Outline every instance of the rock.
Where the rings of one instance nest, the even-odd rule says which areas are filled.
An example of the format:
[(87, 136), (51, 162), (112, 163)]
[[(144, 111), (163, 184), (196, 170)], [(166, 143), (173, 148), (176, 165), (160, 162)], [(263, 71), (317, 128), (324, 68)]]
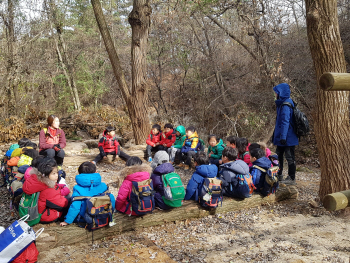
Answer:
[(98, 140), (87, 140), (83, 142), (87, 145), (87, 146), (89, 149), (98, 148)]
[(80, 130), (76, 132), (77, 135), (82, 138), (86, 140), (91, 139), (90, 134), (89, 136), (88, 132), (81, 130)]

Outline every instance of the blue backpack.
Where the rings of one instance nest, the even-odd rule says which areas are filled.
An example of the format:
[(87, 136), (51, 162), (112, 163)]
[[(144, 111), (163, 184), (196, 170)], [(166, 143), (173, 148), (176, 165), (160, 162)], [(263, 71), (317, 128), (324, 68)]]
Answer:
[(217, 207), (220, 201), (222, 206), (223, 195), (222, 190), (222, 185), (221, 187), (222, 182), (220, 179), (216, 178), (206, 178), (205, 177), (204, 182), (199, 194), (198, 199), (201, 206), (211, 208), (217, 208)]
[[(237, 175), (238, 180), (239, 178), (238, 189), (235, 191), (237, 192), (236, 195), (237, 195), (241, 198), (250, 198), (253, 192), (256, 188), (253, 183), (252, 176), (251, 174), (246, 174), (244, 175), (241, 174)], [(230, 184), (231, 190), (231, 192), (235, 190), (232, 189), (232, 184)]]
[(154, 195), (153, 184), (151, 179), (148, 179), (141, 182), (138, 182), (132, 181), (132, 190), (130, 194), (130, 198), (128, 198), (128, 203), (124, 212), (125, 214), (128, 210), (130, 206), (130, 216), (133, 210), (137, 215), (144, 215), (150, 213), (154, 210), (155, 204)]

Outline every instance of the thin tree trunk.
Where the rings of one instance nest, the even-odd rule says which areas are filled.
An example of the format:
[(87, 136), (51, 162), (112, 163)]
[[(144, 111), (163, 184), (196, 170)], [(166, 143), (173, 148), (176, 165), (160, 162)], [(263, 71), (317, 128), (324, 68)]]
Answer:
[[(345, 190), (350, 188), (350, 180), (349, 165), (350, 161), (349, 148), (350, 139), (349, 110), (349, 92), (342, 91), (332, 92), (323, 91), (317, 84), (317, 93), (316, 111), (314, 125), (317, 145), (319, 154), (321, 169), (321, 178), (319, 194), (321, 198), (330, 193)], [(324, 72), (346, 72), (346, 66), (342, 44), (340, 36), (337, 14), (337, 0), (305, 0), (307, 17), (307, 29), (310, 48), (316, 72), (316, 77), (318, 80)]]

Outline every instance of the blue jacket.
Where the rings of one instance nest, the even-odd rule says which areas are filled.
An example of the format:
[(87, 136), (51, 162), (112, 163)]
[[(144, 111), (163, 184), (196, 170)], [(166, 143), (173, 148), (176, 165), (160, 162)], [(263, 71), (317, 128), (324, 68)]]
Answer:
[[(93, 173), (91, 174), (82, 174), (76, 175), (75, 179), (77, 184), (73, 188), (73, 192), (72, 197), (83, 196), (92, 196), (100, 194), (104, 192), (108, 189), (107, 185), (101, 181), (101, 177), (99, 173)], [(81, 209), (82, 203), (84, 201), (74, 201), (70, 206), (67, 214), (65, 218), (65, 222), (69, 224), (77, 221), (76, 219)], [(111, 193), (111, 199), (113, 210), (114, 212), (115, 206), (115, 198)]]
[(254, 165), (258, 166), (266, 170), (270, 168), (271, 168), (271, 161), (266, 157), (262, 157), (253, 162), (253, 166), (250, 168), (250, 172), (252, 176), (254, 185), (255, 185), (256, 189), (256, 191), (261, 193), (262, 195), (266, 196), (269, 194), (270, 188), (265, 179), (266, 174), (257, 168), (254, 167)]
[(218, 169), (216, 165), (201, 165), (196, 167), (196, 170), (192, 176), (186, 188), (186, 194), (184, 199), (187, 200), (193, 200), (198, 201), (198, 193), (201, 188), (202, 188), (204, 181), (205, 178), (212, 178), (216, 177), (218, 173)]
[(245, 198), (249, 195), (249, 191), (250, 190), (245, 187), (240, 187), (243, 185), (239, 184), (240, 180), (237, 176), (238, 175), (244, 175), (249, 174), (249, 167), (244, 161), (240, 160), (235, 160), (237, 161), (232, 161), (228, 163), (226, 163), (220, 166), (219, 176), (219, 180), (220, 178), (222, 182), (223, 195), (244, 199)]
[(154, 189), (156, 192), (154, 196), (155, 202), (156, 207), (158, 207), (164, 210), (170, 209), (172, 207), (167, 206), (164, 202), (162, 196), (164, 196), (164, 185), (162, 179), (162, 175), (174, 172), (174, 168), (171, 163), (165, 163), (156, 167), (153, 172), (151, 176), (151, 177), (153, 184)]
[[(279, 146), (293, 146), (298, 145), (298, 138), (293, 129), (294, 124), (293, 115), (293, 109), (287, 105), (281, 105), (285, 102), (290, 102), (294, 107), (294, 103), (290, 97), (290, 89), (288, 84), (283, 83), (278, 85), (273, 88), (274, 92), (280, 97), (275, 101), (277, 108), (277, 114), (274, 134), (273, 139), (273, 144)], [(282, 145), (279, 140), (286, 140), (286, 145)]]

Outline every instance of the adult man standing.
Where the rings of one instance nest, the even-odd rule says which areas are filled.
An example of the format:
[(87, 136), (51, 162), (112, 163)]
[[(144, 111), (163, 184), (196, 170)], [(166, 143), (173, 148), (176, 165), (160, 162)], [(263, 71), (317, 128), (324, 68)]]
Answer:
[(276, 94), (276, 98), (275, 102), (277, 107), (277, 114), (274, 134), (273, 137), (273, 144), (277, 146), (276, 152), (278, 156), (280, 168), (278, 174), (281, 181), (283, 178), (282, 171), (283, 173), (283, 165), (284, 153), (288, 164), (288, 176), (283, 182), (287, 184), (296, 184), (295, 181), (296, 166), (295, 159), (295, 146), (299, 144), (298, 142), (298, 138), (293, 129), (294, 124), (293, 115), (293, 108), (292, 108), (284, 103), (291, 103), (294, 108), (294, 103), (290, 97), (290, 88), (288, 84), (283, 83), (274, 87), (273, 89)]

